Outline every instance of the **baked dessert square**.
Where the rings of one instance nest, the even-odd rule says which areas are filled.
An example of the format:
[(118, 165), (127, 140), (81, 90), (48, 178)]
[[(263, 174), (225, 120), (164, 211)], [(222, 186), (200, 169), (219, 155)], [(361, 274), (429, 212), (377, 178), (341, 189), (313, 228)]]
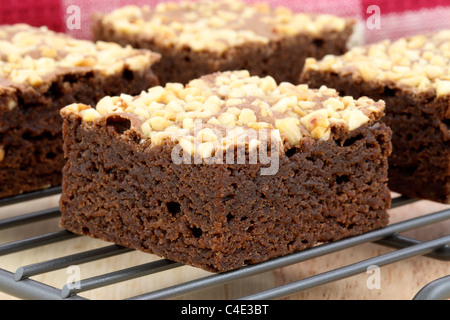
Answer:
[(295, 83), (307, 57), (322, 58), (326, 53), (341, 54), (345, 52), (355, 23), (353, 19), (321, 14), (295, 13), (284, 7), (272, 8), (265, 3), (251, 4), (236, 0), (224, 1), (188, 1), (160, 3), (153, 8), (148, 7), (128, 6), (117, 9), (107, 14), (94, 14), (93, 39), (115, 42), (139, 48), (146, 48), (162, 54), (162, 59), (153, 67), (163, 85), (168, 82), (186, 83), (190, 80), (218, 71), (249, 70), (252, 75), (264, 76), (270, 75), (278, 82), (286, 81)]
[(60, 226), (72, 232), (90, 236), (151, 253), (213, 272), (223, 272), (308, 248), (318, 243), (332, 241), (380, 228), (387, 224), (390, 193), (387, 187), (387, 159), (391, 151), (390, 129), (378, 121), (384, 113), (384, 103), (367, 98), (340, 97), (335, 90), (324, 87), (313, 90), (304, 85), (295, 85), (285, 82), (278, 85), (272, 77), (251, 76), (247, 70), (209, 74), (184, 85), (174, 83), (155, 87), (137, 96), (124, 95), (104, 98), (94, 107), (81, 104), (72, 104), (62, 109), (66, 163), (64, 171)]
[(410, 197), (430, 200), (443, 203), (450, 203), (450, 31), (444, 30), (433, 33), (402, 38), (394, 41), (388, 40), (366, 46), (354, 48), (342, 56), (329, 55), (318, 61), (314, 59), (308, 59), (301, 80), (313, 87), (318, 87), (325, 84), (336, 89), (342, 94), (356, 97), (365, 96), (384, 100), (386, 104), (386, 116), (382, 119), (393, 131), (393, 153), (389, 160), (389, 186), (391, 190)]
[(0, 198), (61, 185), (64, 159), (62, 148), (62, 120), (60, 114), (60, 109), (70, 103), (79, 102), (94, 104), (104, 96), (124, 93), (137, 94), (159, 83), (150, 66), (159, 59), (159, 55), (146, 50), (137, 50), (130, 47), (123, 48), (117, 44), (102, 42), (95, 43), (88, 41), (75, 39), (63, 34), (53, 32), (44, 27), (37, 28), (22, 24), (0, 26), (0, 182)]

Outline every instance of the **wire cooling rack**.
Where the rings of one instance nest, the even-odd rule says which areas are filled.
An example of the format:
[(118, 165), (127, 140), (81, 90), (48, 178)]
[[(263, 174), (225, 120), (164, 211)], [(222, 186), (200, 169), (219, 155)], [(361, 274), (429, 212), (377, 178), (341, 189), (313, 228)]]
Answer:
[[(450, 261), (450, 234), (433, 240), (423, 241), (402, 235), (401, 233), (425, 226), (440, 223), (450, 219), (450, 208), (389, 225), (384, 228), (331, 243), (322, 244), (303, 251), (224, 273), (210, 275), (128, 298), (130, 300), (175, 299), (184, 295), (277, 269), (370, 242), (393, 248), (393, 251), (296, 281), (239, 298), (241, 300), (269, 300), (282, 298), (304, 290), (366, 272), (370, 266), (375, 265), (380, 267), (413, 257), (423, 255), (433, 259)], [(32, 276), (40, 275), (74, 265), (97, 261), (122, 254), (134, 250), (116, 245), (109, 245), (104, 247), (75, 253), (58, 258), (37, 262), (30, 265), (18, 266), (14, 273), (0, 268), (0, 291), (21, 299), (88, 300), (80, 295), (90, 290), (180, 267), (183, 265), (166, 259), (145, 263), (81, 280), (77, 285), (67, 284), (59, 288), (31, 279)], [(74, 238), (79, 236), (64, 230), (55, 232), (47, 233), (0, 245), (0, 257), (6, 255)], [(55, 207), (0, 220), (0, 231), (19, 226), (60, 216), (59, 208)], [(421, 289), (413, 298), (419, 300), (441, 300), (450, 298), (450, 274), (430, 283)], [(59, 194), (62, 188), (52, 188), (46, 190), (22, 195), (0, 200), (0, 207)], [(419, 200), (400, 196), (393, 199), (391, 208), (397, 208)]]

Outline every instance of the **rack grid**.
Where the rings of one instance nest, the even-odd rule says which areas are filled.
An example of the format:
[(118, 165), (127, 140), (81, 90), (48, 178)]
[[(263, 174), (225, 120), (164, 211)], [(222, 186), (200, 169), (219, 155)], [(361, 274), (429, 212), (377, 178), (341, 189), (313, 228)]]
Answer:
[[(230, 282), (277, 269), (366, 243), (374, 243), (394, 249), (393, 251), (351, 264), (239, 298), (239, 300), (271, 300), (286, 297), (297, 292), (366, 272), (371, 265), (383, 266), (416, 256), (423, 255), (431, 259), (450, 261), (450, 234), (445, 236), (427, 241), (423, 241), (402, 235), (402, 232), (450, 220), (450, 208), (389, 225), (383, 228), (360, 235), (325, 244), (321, 244), (306, 250), (228, 272), (210, 275), (131, 297), (126, 300), (142, 300), (173, 299), (191, 293), (215, 286), (223, 285)], [(69, 267), (73, 265), (96, 261), (129, 252), (134, 250), (116, 245), (109, 245), (104, 247), (76, 253), (23, 266), (18, 266), (14, 273), (0, 268), (0, 291), (21, 299), (88, 300), (80, 295), (84, 292), (102, 287), (180, 267), (184, 265), (163, 258), (149, 263), (145, 263), (82, 280), (75, 286), (67, 284), (60, 289), (30, 278), (34, 276)], [(0, 257), (81, 236), (62, 230), (7, 243), (0, 244)], [(0, 231), (10, 228), (60, 216), (59, 208), (55, 207), (0, 220)], [(413, 298), (417, 300), (441, 300), (450, 298), (450, 274), (425, 285)], [(1, 207), (60, 194), (61, 187), (56, 187), (0, 200)], [(420, 200), (401, 196), (392, 199), (391, 209), (410, 204)]]

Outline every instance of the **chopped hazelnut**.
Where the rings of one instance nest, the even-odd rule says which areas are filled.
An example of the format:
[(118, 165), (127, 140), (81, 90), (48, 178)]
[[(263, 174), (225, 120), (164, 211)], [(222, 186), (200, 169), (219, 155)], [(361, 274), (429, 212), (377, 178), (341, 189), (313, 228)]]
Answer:
[(185, 138), (180, 138), (179, 141), (179, 143), (182, 148), (187, 154), (192, 155), (194, 154), (195, 149), (194, 145), (189, 139)]
[(217, 141), (218, 137), (217, 136), (212, 129), (208, 128), (207, 128), (200, 130), (197, 134), (195, 138), (199, 141), (202, 142), (210, 142)]
[(156, 116), (151, 118), (150, 117), (149, 123), (152, 129), (153, 130), (158, 131), (162, 131), (166, 129), (169, 126), (173, 124), (173, 121), (168, 120), (161, 116)]
[(91, 109), (82, 110), (80, 113), (84, 121), (89, 122), (93, 122), (96, 118), (100, 117), (100, 114), (96, 111), (98, 110), (94, 109), (90, 108)]
[(213, 152), (215, 148), (215, 146), (213, 142), (204, 142), (206, 143), (201, 143), (201, 144), (197, 146), (196, 151), (202, 158), (207, 158), (211, 157)]
[(318, 126), (324, 127), (328, 127), (329, 124), (328, 119), (328, 113), (326, 109), (321, 109), (310, 113), (304, 117), (300, 120), (301, 124), (307, 129), (311, 131), (315, 129)]
[(352, 131), (358, 128), (369, 121), (368, 117), (361, 112), (363, 111), (356, 109), (352, 109), (354, 110), (349, 110), (348, 112), (344, 113), (342, 117), (347, 123), (350, 131)]
[(436, 91), (437, 97), (439, 97), (450, 94), (450, 80), (438, 80), (436, 83)]
[(238, 119), (237, 123), (240, 125), (247, 125), (250, 123), (256, 122), (257, 120), (257, 119), (252, 109), (244, 108), (241, 112)]
[(286, 118), (284, 119), (276, 120), (276, 121), (275, 125), (278, 130), (279, 128), (280, 133), (285, 135), (289, 143), (293, 146), (297, 145), (299, 142), (302, 136), (299, 126), (300, 123), (298, 119), (292, 118)]
[(225, 127), (234, 127), (236, 124), (238, 118), (237, 117), (235, 114), (228, 112), (224, 113), (223, 112), (220, 116), (219, 114), (218, 121)]

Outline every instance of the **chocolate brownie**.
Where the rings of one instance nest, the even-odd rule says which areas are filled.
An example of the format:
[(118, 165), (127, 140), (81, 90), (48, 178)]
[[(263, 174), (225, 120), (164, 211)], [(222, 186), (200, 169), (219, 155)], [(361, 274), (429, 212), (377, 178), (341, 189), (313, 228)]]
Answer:
[(165, 257), (169, 259), (215, 272), (223, 272), (308, 248), (320, 242), (327, 242), (359, 234), (385, 226), (388, 222), (387, 210), (390, 205), (390, 193), (387, 187), (387, 158), (391, 151), (390, 129), (377, 121), (384, 113), (384, 103), (365, 98), (339, 97), (335, 90), (324, 87), (313, 91), (304, 85), (277, 84), (273, 78), (252, 76), (246, 70), (207, 75), (183, 85), (171, 83), (153, 88), (138, 96), (104, 97), (95, 108), (81, 104), (73, 104), (62, 109), (66, 162), (64, 173), (60, 226), (72, 232), (90, 236)]
[(101, 42), (97, 43), (81, 40), (77, 40), (63, 34), (53, 32), (44, 27), (36, 28), (22, 24), (0, 27), (0, 181), (0, 198), (59, 185), (61, 184), (64, 159), (62, 148), (62, 121), (59, 110), (68, 104), (81, 101), (92, 105), (105, 95), (115, 95), (124, 92), (136, 94), (158, 84), (157, 79), (151, 69), (152, 64), (159, 58), (159, 54), (153, 53), (146, 50), (137, 50), (130, 47), (123, 48), (117, 44)]
[(218, 71), (249, 70), (251, 74), (261, 76), (270, 75), (278, 82), (296, 82), (307, 57), (322, 57), (327, 53), (342, 54), (347, 50), (347, 43), (353, 31), (354, 19), (325, 15), (317, 15), (302, 13), (294, 13), (285, 7), (272, 8), (265, 4), (247, 4), (241, 1), (229, 0), (225, 1), (182, 1), (178, 3), (162, 3), (153, 8), (148, 7), (126, 6), (107, 14), (95, 14), (93, 32), (95, 39), (118, 42), (123, 45), (129, 44), (138, 48), (147, 48), (162, 54), (162, 59), (153, 67), (163, 85), (168, 82), (186, 83), (203, 75)]
[(411, 36), (394, 41), (383, 41), (378, 43), (356, 48), (341, 56), (328, 56), (319, 61), (312, 59), (307, 61), (301, 80), (315, 87), (325, 85), (335, 88), (343, 95), (359, 96), (368, 96), (374, 99), (383, 99), (386, 103), (386, 116), (382, 119), (393, 131), (393, 153), (389, 160), (389, 189), (411, 197), (425, 199), (450, 204), (450, 31), (440, 31), (432, 34)]

